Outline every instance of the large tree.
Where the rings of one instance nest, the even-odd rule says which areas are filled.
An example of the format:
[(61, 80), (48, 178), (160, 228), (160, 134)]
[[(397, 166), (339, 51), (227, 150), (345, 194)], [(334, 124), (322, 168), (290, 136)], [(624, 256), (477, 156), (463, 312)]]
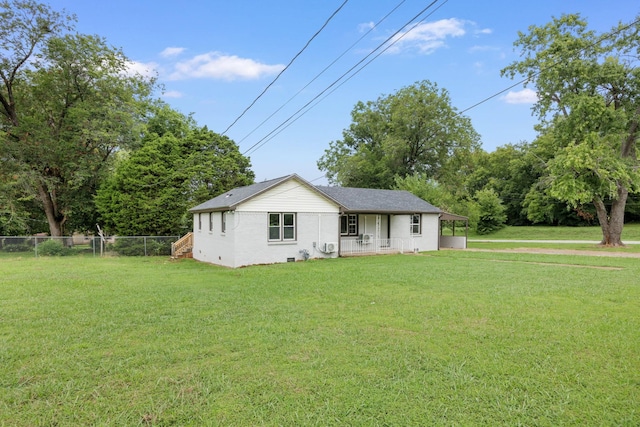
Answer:
[(479, 147), (479, 136), (473, 128), (469, 119), (459, 114), (452, 105), (447, 91), (428, 81), (423, 81), (401, 89), (394, 94), (381, 97), (374, 101), (358, 102), (352, 112), (352, 123), (349, 128), (343, 131), (343, 139), (331, 142), (329, 147), (318, 162), (319, 169), (325, 171), (328, 179), (332, 183), (347, 186), (385, 188), (393, 188), (396, 177), (402, 178), (416, 174), (442, 182), (459, 179), (459, 171), (466, 167), (472, 152)]
[(640, 56), (640, 25), (637, 21), (631, 26), (620, 25), (607, 34), (600, 34), (588, 29), (586, 21), (576, 14), (562, 16), (543, 26), (532, 26), (527, 33), (520, 33), (515, 46), (522, 50), (522, 58), (504, 69), (503, 73), (513, 78), (519, 75), (524, 76), (528, 84), (535, 85), (539, 99), (534, 108), (541, 121), (539, 131), (544, 135), (547, 146), (554, 149), (553, 155), (546, 164), (546, 172), (541, 181), (551, 196), (567, 202), (575, 207), (588, 203), (593, 203), (602, 231), (602, 245), (620, 246), (627, 195), (640, 190), (640, 176), (636, 151), (640, 128), (640, 71), (638, 67)]
[(187, 215), (188, 209), (232, 188), (252, 184), (254, 177), (248, 158), (242, 156), (237, 145), (227, 137), (197, 126), (193, 120), (165, 106), (159, 105), (148, 122), (142, 148), (122, 156), (112, 174), (99, 190), (95, 201), (100, 212), (103, 226), (109, 233), (125, 235), (167, 235), (184, 234), (191, 226), (191, 219)]
[(2, 128), (0, 153), (3, 163), (1, 185), (12, 190), (4, 196), (3, 205), (10, 205), (16, 197), (36, 201), (47, 219), (51, 236), (65, 235), (65, 227), (72, 223), (69, 232), (94, 218), (92, 198), (111, 157), (118, 149), (134, 144), (140, 134), (137, 126), (154, 82), (127, 72), (128, 60), (120, 50), (111, 47), (100, 37), (63, 33), (70, 29), (73, 18), (53, 11), (49, 7), (30, 0), (0, 2), (0, 76), (2, 83), (0, 94), (0, 124)]

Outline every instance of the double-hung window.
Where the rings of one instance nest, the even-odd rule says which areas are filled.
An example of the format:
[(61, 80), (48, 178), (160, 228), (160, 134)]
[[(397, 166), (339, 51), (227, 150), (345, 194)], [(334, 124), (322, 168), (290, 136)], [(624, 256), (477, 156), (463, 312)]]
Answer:
[(342, 236), (358, 235), (358, 214), (346, 214), (341, 216), (340, 231)]
[(421, 233), (421, 214), (412, 214), (411, 217), (410, 229), (410, 233), (414, 235), (420, 235)]
[(268, 213), (268, 241), (296, 241), (296, 213)]
[(226, 233), (226, 220), (227, 212), (221, 212), (221, 233)]
[(215, 213), (211, 212), (209, 214), (209, 230), (210, 232), (213, 231), (213, 218), (214, 214)]

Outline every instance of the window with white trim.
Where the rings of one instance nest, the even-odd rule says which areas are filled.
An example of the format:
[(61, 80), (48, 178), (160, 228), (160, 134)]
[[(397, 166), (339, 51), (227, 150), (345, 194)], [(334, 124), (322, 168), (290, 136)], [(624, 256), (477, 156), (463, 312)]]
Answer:
[(201, 230), (202, 228), (202, 217), (201, 219), (202, 214), (200, 213), (198, 213), (198, 230)]
[(296, 241), (296, 213), (268, 213), (268, 241)]
[(420, 235), (421, 233), (421, 214), (412, 214), (411, 217), (410, 229), (410, 233), (414, 235)]
[(209, 212), (209, 230), (210, 232), (213, 231), (213, 217), (214, 213), (213, 212)]
[(226, 216), (227, 212), (221, 212), (221, 233), (226, 233)]
[(358, 234), (358, 214), (345, 214), (341, 216), (340, 232), (342, 236), (350, 236)]

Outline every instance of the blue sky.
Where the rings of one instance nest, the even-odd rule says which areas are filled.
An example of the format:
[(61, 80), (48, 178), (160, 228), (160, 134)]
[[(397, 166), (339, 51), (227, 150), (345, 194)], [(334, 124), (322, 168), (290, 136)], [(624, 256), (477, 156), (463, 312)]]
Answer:
[[(434, 12), (385, 52), (334, 91), (329, 90), (314, 107), (284, 128), (278, 127), (398, 30), (404, 35), (403, 27), (433, 0), (349, 0), (305, 50), (256, 103), (227, 133), (250, 158), (257, 182), (293, 173), (320, 184), (325, 182), (315, 164), (331, 141), (341, 139), (343, 130), (351, 123), (350, 113), (357, 102), (373, 100), (426, 78), (449, 92), (454, 108), (464, 110), (513, 84), (512, 80), (500, 77), (500, 70), (520, 57), (513, 47), (518, 31), (526, 31), (530, 25), (542, 25), (564, 13), (581, 13), (595, 31), (607, 31), (619, 22), (631, 22), (640, 12), (638, 0), (540, 0), (536, 1), (498, 0), (484, 2), (465, 0), (437, 1), (419, 20)], [(192, 113), (199, 124), (219, 133), (223, 133), (302, 48), (345, 0), (187, 0), (183, 2), (160, 0), (113, 0), (102, 2), (82, 0), (52, 0), (48, 3), (56, 10), (64, 9), (78, 16), (77, 31), (102, 36), (112, 45), (123, 49), (137, 71), (156, 73), (165, 90), (160, 96), (174, 108), (186, 114)], [(535, 93), (518, 87), (466, 112), (488, 152), (506, 144), (533, 140), (535, 119), (530, 115)], [(378, 26), (371, 27), (396, 7), (395, 11)], [(334, 65), (312, 82), (317, 75), (335, 60)]]

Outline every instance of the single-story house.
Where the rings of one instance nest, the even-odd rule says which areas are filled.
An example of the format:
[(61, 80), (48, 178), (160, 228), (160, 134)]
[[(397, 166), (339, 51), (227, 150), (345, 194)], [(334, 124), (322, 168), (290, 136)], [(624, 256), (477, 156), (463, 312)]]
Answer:
[[(188, 210), (193, 216), (193, 232), (191, 237), (175, 247), (189, 247), (195, 260), (232, 267), (293, 261), (311, 258), (332, 258), (341, 256), (438, 250), (441, 246), (441, 217), (444, 213), (436, 207), (406, 191), (320, 186), (316, 186), (293, 174), (279, 178), (233, 189)], [(466, 234), (463, 243), (457, 242), (458, 247), (466, 247)], [(466, 220), (463, 216), (456, 220)]]

